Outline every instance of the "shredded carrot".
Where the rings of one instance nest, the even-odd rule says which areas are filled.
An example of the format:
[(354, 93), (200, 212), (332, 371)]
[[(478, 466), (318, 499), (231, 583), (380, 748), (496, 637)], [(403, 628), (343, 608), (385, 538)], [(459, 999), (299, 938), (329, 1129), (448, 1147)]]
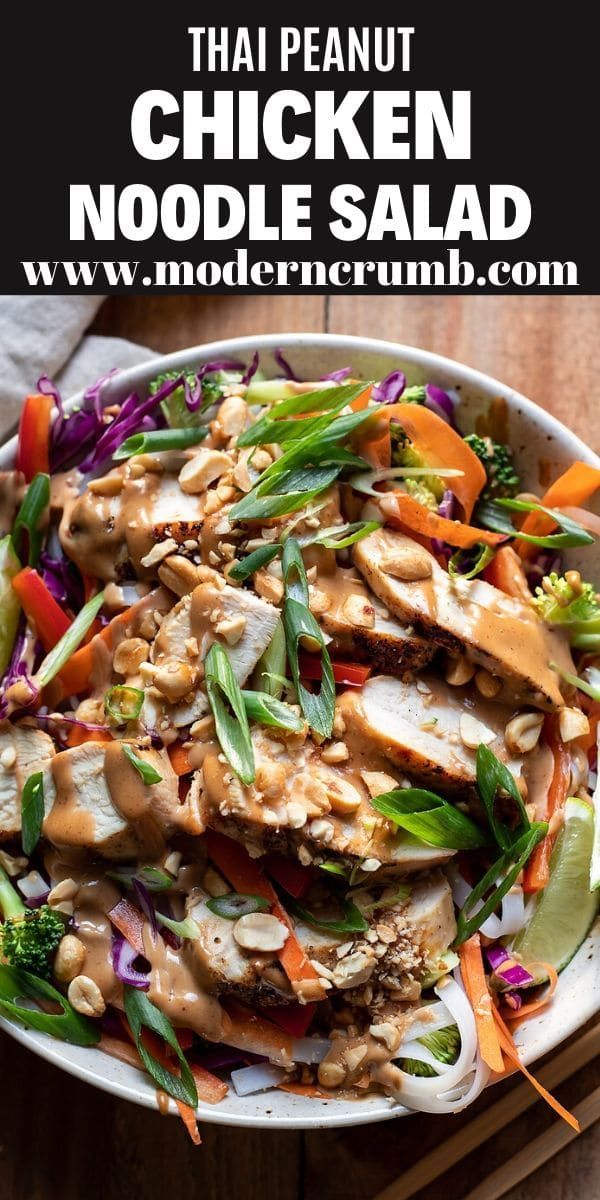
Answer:
[(203, 1102), (211, 1104), (217, 1104), (222, 1101), (229, 1090), (227, 1083), (220, 1079), (205, 1068), (198, 1064), (194, 1064), (190, 1063), (189, 1065), (195, 1080), (199, 1098)]
[(247, 1007), (230, 998), (226, 998), (222, 1001), (231, 1022), (231, 1026), (224, 1039), (225, 1043), (241, 1050), (267, 1057), (272, 1061), (288, 1067), (292, 1059), (292, 1039), (285, 1031)]
[[(547, 807), (547, 817), (551, 818), (563, 808), (569, 793), (571, 774), (571, 756), (569, 750), (560, 737), (556, 719), (552, 714), (545, 717), (544, 730), (546, 741), (552, 752), (554, 760), (554, 771), (548, 792)], [(548, 833), (544, 839), (536, 846), (528, 861), (524, 872), (523, 889), (525, 893), (538, 892), (547, 886), (550, 875), (550, 861), (555, 835)]]
[(484, 970), (479, 934), (476, 933), (459, 947), (459, 953), (462, 979), (474, 1012), (479, 1048), (483, 1060), (495, 1073), (500, 1074), (505, 1070), (499, 1041), (494, 1024), (492, 1000), (488, 988)]
[(542, 997), (523, 1006), (519, 1010), (503, 1009), (502, 1014), (505, 1021), (510, 1021), (513, 1028), (533, 1013), (546, 1006), (552, 998), (558, 983), (558, 975), (556, 970), (550, 963), (532, 963), (527, 968), (532, 974), (536, 968), (542, 968), (549, 978), (549, 985)]
[(531, 594), (523, 568), (521, 560), (513, 548), (513, 546), (499, 546), (492, 561), (485, 570), (484, 575), (485, 580), (506, 594), (528, 602), (531, 601)]
[(244, 846), (234, 840), (212, 830), (207, 830), (205, 835), (209, 856), (237, 891), (243, 894), (258, 895), (269, 901), (272, 913), (288, 927), (289, 934), (283, 947), (277, 955), (285, 972), (293, 985), (308, 979), (319, 979), (318, 974), (310, 963), (295, 934), (291, 920), (281, 904), (273, 887), (265, 876), (259, 864), (249, 856)]
[(500, 1044), (503, 1052), (516, 1068), (521, 1071), (543, 1099), (579, 1134), (580, 1128), (577, 1119), (562, 1106), (528, 1070), (521, 1061), (519, 1054), (511, 1033), (497, 1009), (493, 1006), (493, 1018), (496, 1024)]
[(181, 743), (175, 742), (168, 747), (168, 753), (172, 768), (177, 776), (183, 776), (191, 772), (194, 769), (190, 763), (188, 752)]
[(304, 1084), (292, 1081), (278, 1084), (278, 1089), (285, 1092), (314, 1099), (330, 1099), (332, 1094), (321, 1091), (315, 1084)]
[(107, 913), (111, 923), (124, 937), (138, 954), (144, 955), (145, 951), (143, 933), (145, 918), (138, 908), (123, 898)]
[(86, 729), (79, 726), (72, 725), (67, 740), (67, 746), (70, 748), (76, 747), (88, 742), (111, 742), (113, 739), (111, 734), (106, 731), (97, 730), (95, 731)]
[[(581, 505), (593, 495), (600, 487), (600, 470), (577, 460), (549, 487), (540, 502), (544, 507), (556, 508)], [(527, 514), (521, 526), (521, 532), (537, 536), (545, 536), (555, 528), (555, 522), (544, 514), (532, 512)], [(537, 553), (537, 547), (529, 543), (518, 540), (515, 547), (522, 558), (528, 559)]]
[(103, 1033), (100, 1040), (97, 1044), (97, 1048), (118, 1059), (143, 1071), (145, 1070), (144, 1066), (134, 1046), (118, 1038)]
[(393, 526), (400, 525), (427, 537), (444, 541), (461, 548), (468, 549), (480, 542), (495, 547), (504, 540), (504, 535), (485, 530), (442, 517), (428, 509), (406, 493), (398, 491), (391, 493), (383, 493), (378, 503), (387, 522)]
[(107, 625), (88, 643), (81, 646), (70, 658), (60, 672), (58, 677), (61, 686), (62, 696), (77, 695), (90, 689), (90, 679), (94, 668), (95, 643), (97, 638), (109, 651), (113, 644), (114, 635), (128, 624), (132, 617), (136, 615), (145, 599), (132, 606), (117, 616)]

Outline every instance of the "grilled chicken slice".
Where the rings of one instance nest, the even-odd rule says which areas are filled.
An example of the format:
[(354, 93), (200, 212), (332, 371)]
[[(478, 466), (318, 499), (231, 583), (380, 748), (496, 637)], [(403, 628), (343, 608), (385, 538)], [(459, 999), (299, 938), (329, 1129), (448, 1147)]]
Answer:
[(476, 748), (482, 741), (501, 759), (518, 779), (522, 769), (522, 759), (509, 756), (504, 740), (504, 730), (511, 713), (502, 705), (478, 697), (475, 702), (464, 688), (452, 688), (437, 677), (426, 674), (413, 681), (405, 681), (389, 676), (374, 676), (359, 690), (347, 690), (339, 699), (339, 710), (346, 727), (345, 741), (359, 753), (361, 745), (377, 750), (385, 759), (427, 787), (451, 793), (473, 793), (476, 777)]
[(32, 773), (46, 770), (55, 754), (54, 744), (49, 736), (41, 730), (25, 725), (15, 725), (5, 722), (0, 730), (0, 842), (17, 836), (21, 829), (21, 795), (25, 782)]
[(515, 699), (541, 707), (551, 708), (563, 705), (559, 675), (548, 665), (552, 661), (568, 671), (574, 670), (566, 639), (563, 635), (550, 632), (524, 601), (506, 595), (480, 579), (451, 578), (428, 551), (403, 534), (380, 528), (355, 546), (354, 556), (356, 564), (372, 589), (395, 616), (414, 625), (416, 630), (452, 653), (461, 652), (507, 682)]
[(218, 916), (207, 907), (207, 896), (198, 889), (189, 898), (186, 908), (186, 916), (191, 916), (197, 923), (200, 936), (189, 943), (188, 952), (208, 988), (218, 994), (230, 994), (249, 1001), (259, 1000), (263, 1003), (278, 1003), (295, 1000), (295, 995), (274, 954), (243, 950), (234, 937), (234, 921)]
[(57, 754), (50, 762), (44, 774), (45, 817), (43, 827), (44, 836), (57, 847), (79, 847), (111, 859), (123, 859), (156, 855), (163, 852), (166, 838), (177, 833), (197, 834), (201, 829), (195, 809), (196, 791), (191, 789), (185, 802), (180, 804), (177, 778), (166, 752), (131, 746), (136, 756), (159, 773), (160, 781), (146, 786), (137, 769), (126, 759), (121, 741), (115, 740), (109, 743), (89, 742)]
[(435, 645), (416, 634), (388, 613), (381, 601), (370, 591), (356, 571), (338, 569), (333, 576), (319, 576), (318, 591), (327, 598), (321, 606), (325, 610), (319, 613), (320, 624), (333, 640), (333, 649), (372, 665), (375, 670), (397, 674), (419, 670), (431, 660), (436, 649)]
[[(382, 907), (371, 909), (368, 932), (349, 934), (322, 932), (301, 921), (295, 923), (295, 932), (309, 959), (334, 990), (345, 991), (358, 988), (367, 983), (378, 985), (397, 999), (418, 999), (421, 991), (421, 980), (437, 969), (440, 958), (456, 935), (453, 901), (448, 881), (438, 872), (409, 883), (402, 898), (392, 903), (395, 887), (375, 888), (371, 901), (383, 900)], [(218, 916), (208, 909), (204, 892), (196, 891), (189, 897), (186, 912), (199, 925), (199, 937), (189, 943), (188, 953), (211, 991), (265, 1004), (295, 1001), (295, 994), (274, 954), (242, 948), (235, 939), (235, 922)], [(309, 910), (325, 919), (334, 915), (331, 900), (309, 894), (304, 903)]]
[(250, 592), (225, 585), (221, 577), (212, 571), (214, 582), (201, 583), (190, 593), (182, 597), (163, 621), (153, 644), (152, 660), (155, 667), (154, 688), (144, 707), (144, 719), (147, 726), (163, 732), (171, 728), (182, 728), (208, 712), (207, 694), (200, 687), (204, 674), (204, 661), (211, 645), (216, 641), (225, 647), (234, 675), (241, 685), (245, 682), (271, 640), (279, 617), (277, 608)]
[[(132, 469), (128, 464), (113, 471), (65, 505), (59, 532), (64, 551), (82, 570), (107, 582), (130, 578), (133, 574), (140, 578), (156, 578), (160, 552), (154, 547), (169, 540), (172, 551), (188, 539), (197, 540), (202, 530), (203, 496), (182, 492), (177, 475), (150, 470), (139, 476), (131, 473)], [(148, 566), (141, 561), (150, 556)]]
[(295, 854), (304, 864), (340, 856), (350, 861), (370, 859), (373, 870), (381, 865), (389, 872), (421, 870), (446, 861), (452, 854), (452, 850), (412, 845), (372, 808), (370, 796), (394, 788), (399, 783), (383, 753), (365, 739), (362, 750), (333, 767), (323, 760), (321, 749), (308, 740), (298, 746), (291, 738), (286, 745), (261, 727), (254, 727), (252, 734), (257, 776), (253, 785), (246, 788), (232, 772), (216, 745), (207, 749), (203, 764), (203, 787), (200, 803), (201, 819), (206, 827), (213, 828), (241, 841), (259, 854), (272, 849)]

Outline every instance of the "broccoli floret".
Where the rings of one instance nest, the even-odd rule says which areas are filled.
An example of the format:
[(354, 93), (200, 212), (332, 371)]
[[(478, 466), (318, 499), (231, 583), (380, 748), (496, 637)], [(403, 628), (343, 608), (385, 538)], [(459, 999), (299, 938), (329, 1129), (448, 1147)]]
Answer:
[(559, 576), (555, 571), (543, 578), (541, 587), (537, 587), (532, 603), (541, 618), (549, 624), (564, 626), (568, 634), (571, 646), (579, 650), (596, 651), (600, 650), (600, 606), (595, 587), (590, 583), (583, 582), (577, 571), (568, 571), (565, 576)]
[(25, 970), (41, 978), (49, 978), (51, 971), (51, 958), (64, 934), (65, 928), (63, 916), (46, 905), (34, 910), (28, 910), (3, 870), (0, 866), (0, 912), (4, 920), (0, 927), (0, 953), (11, 965)]
[[(214, 376), (206, 377), (202, 381), (202, 400), (199, 408), (192, 412), (188, 408), (185, 402), (185, 393), (182, 387), (178, 388), (162, 402), (161, 407), (170, 427), (182, 428), (195, 427), (199, 424), (198, 418), (206, 409), (220, 400), (223, 393), (223, 383), (219, 383)], [(182, 372), (170, 371), (159, 375), (149, 384), (149, 391), (151, 395), (155, 394), (164, 383), (178, 378)], [(196, 384), (196, 375), (192, 372), (187, 372), (184, 376), (190, 388), (194, 388)], [(219, 372), (219, 376), (224, 374)]]
[[(416, 1039), (435, 1056), (440, 1062), (450, 1065), (456, 1061), (460, 1047), (460, 1037), (458, 1026), (452, 1025)], [(409, 1074), (422, 1077), (434, 1077), (437, 1073), (433, 1066), (420, 1060), (410, 1059), (402, 1059), (398, 1065)]]
[(476, 434), (471, 434), (463, 438), (480, 460), (486, 472), (487, 478), (487, 484), (482, 493), (481, 499), (493, 499), (499, 497), (513, 497), (519, 488), (520, 480), (515, 471), (512, 459), (512, 452), (509, 447), (488, 437), (481, 437)]
[[(428, 476), (407, 477), (401, 481), (411, 495), (422, 504), (433, 511), (437, 512), (439, 502), (442, 498), (444, 491), (444, 484), (438, 475), (433, 474)], [(390, 430), (392, 449), (392, 466), (423, 467), (427, 465), (423, 459), (408, 440), (401, 426), (395, 422), (390, 422)]]

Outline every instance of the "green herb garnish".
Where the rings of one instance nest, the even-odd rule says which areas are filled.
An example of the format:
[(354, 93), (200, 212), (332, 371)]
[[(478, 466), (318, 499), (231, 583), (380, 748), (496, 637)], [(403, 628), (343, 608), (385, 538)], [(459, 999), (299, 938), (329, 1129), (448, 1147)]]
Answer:
[(254, 781), (255, 773), (254, 754), (244, 700), (238, 683), (234, 675), (228, 658), (222, 646), (215, 642), (210, 648), (205, 661), (205, 681), (208, 698), (215, 721), (217, 737), (223, 752), (235, 773), (247, 786)]
[(130, 763), (141, 777), (145, 785), (149, 786), (161, 782), (163, 777), (153, 766), (135, 753), (131, 746), (123, 742), (122, 747), (123, 753)]
[(44, 785), (42, 772), (36, 772), (28, 777), (23, 788), (21, 800), (21, 841), (24, 854), (30, 856), (35, 848), (41, 835), (42, 824), (44, 819)]
[(408, 833), (429, 845), (442, 848), (467, 850), (483, 847), (490, 844), (486, 834), (468, 817), (453, 805), (428, 790), (413, 787), (404, 789), (397, 789), (373, 798), (370, 803), (380, 813)]
[[(133, 1035), (138, 1053), (153, 1081), (170, 1096), (189, 1105), (195, 1110), (198, 1104), (198, 1096), (194, 1077), (182, 1051), (171, 1023), (157, 1007), (149, 1000), (144, 991), (125, 984), (123, 989), (125, 1013)], [(180, 1065), (181, 1076), (175, 1075), (160, 1063), (146, 1048), (142, 1039), (142, 1031), (145, 1027), (164, 1040), (175, 1053)]]

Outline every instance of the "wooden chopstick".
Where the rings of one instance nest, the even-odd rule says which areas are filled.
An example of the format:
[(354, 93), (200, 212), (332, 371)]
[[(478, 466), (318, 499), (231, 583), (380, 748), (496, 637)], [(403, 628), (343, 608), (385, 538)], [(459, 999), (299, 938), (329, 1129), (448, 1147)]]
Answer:
[[(526, 1082), (515, 1088), (472, 1120), (458, 1132), (447, 1139), (379, 1193), (373, 1200), (407, 1200), (421, 1189), (443, 1174), (467, 1155), (539, 1100), (537, 1092)], [(600, 1050), (600, 1026), (595, 1026), (584, 1034), (574, 1043), (560, 1052), (538, 1072), (538, 1078), (549, 1091), (553, 1089), (594, 1057)]]
[[(553, 1157), (576, 1137), (577, 1133), (559, 1118), (552, 1126), (499, 1168), (491, 1173), (484, 1181), (468, 1194), (465, 1200), (497, 1200)], [(582, 1132), (600, 1118), (600, 1086), (574, 1108), (573, 1112), (580, 1124)]]

